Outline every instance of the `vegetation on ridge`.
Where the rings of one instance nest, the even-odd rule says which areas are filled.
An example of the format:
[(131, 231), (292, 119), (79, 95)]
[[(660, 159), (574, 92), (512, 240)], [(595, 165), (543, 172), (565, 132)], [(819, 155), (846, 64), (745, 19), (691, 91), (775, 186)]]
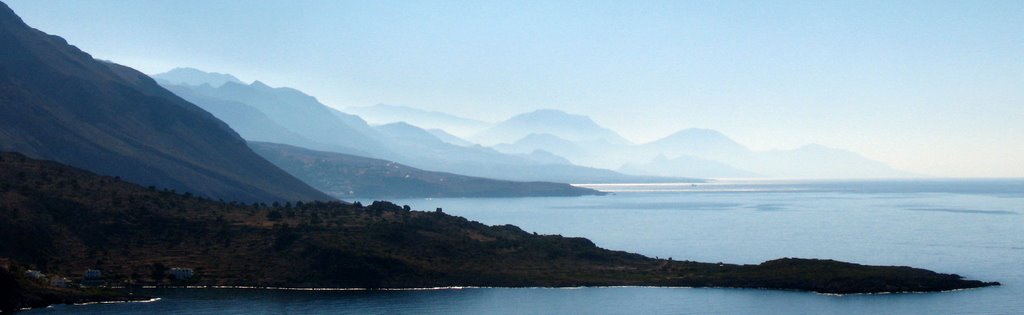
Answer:
[(0, 254), (51, 274), (80, 277), (86, 268), (100, 269), (110, 282), (170, 284), (165, 272), (168, 267), (195, 268), (196, 275), (188, 284), (306, 287), (344, 287), (381, 288), (457, 286), (569, 286), (636, 285), (767, 288), (843, 293), (934, 291), (994, 285), (915, 268), (866, 266), (826, 260), (782, 259), (755, 265), (715, 264), (655, 259), (636, 254), (599, 248), (587, 239), (528, 233), (512, 225), (490, 226), (435, 211), (423, 212), (381, 201), (368, 205), (322, 202), (271, 204), (226, 203), (122, 182), (51, 162), (30, 159), (17, 154), (0, 154)]

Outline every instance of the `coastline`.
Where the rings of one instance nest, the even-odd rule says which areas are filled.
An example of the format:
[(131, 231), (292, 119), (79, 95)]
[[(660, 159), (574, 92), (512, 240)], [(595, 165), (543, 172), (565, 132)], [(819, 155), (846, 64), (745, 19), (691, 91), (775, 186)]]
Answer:
[[(575, 290), (580, 289), (643, 289), (647, 288), (656, 289), (715, 289), (769, 291), (780, 291), (779, 289), (769, 288), (721, 287), (715, 286), (703, 287), (681, 286), (646, 286), (640, 285), (634, 286), (630, 285), (618, 286), (579, 286), (557, 287), (538, 286), (518, 287), (492, 286), (458, 286), (436, 287), (406, 288), (344, 288), (310, 287), (305, 288), (295, 287), (236, 286), (210, 285), (212, 286), (143, 286), (142, 290), (237, 290), (268, 291), (307, 292), (380, 292), (399, 291), (403, 292), (412, 291), (446, 291), (500, 289), (514, 289), (518, 290), (545, 289)], [(912, 291), (857, 293), (847, 293), (843, 294), (814, 292), (798, 290), (780, 290), (833, 297), (862, 296), (874, 296), (908, 294), (945, 293), (974, 290), (984, 288), (982, 287), (933, 291)], [(147, 299), (119, 300), (108, 300), (77, 303), (56, 303), (44, 306), (29, 307), (16, 310), (16, 312), (53, 307), (60, 304), (76, 306), (85, 306), (99, 304), (144, 303), (159, 302), (163, 297), (151, 297)]]
[[(993, 282), (985, 286), (929, 291), (902, 291), (880, 292), (848, 293), (827, 293), (795, 289), (783, 289), (764, 287), (699, 286), (671, 286), (649, 285), (605, 285), (583, 286), (456, 286), (422, 287), (367, 288), (353, 287), (292, 287), (270, 286), (222, 285), (155, 286), (148, 285), (139, 288), (145, 290), (162, 290), (166, 289), (175, 290), (250, 290), (328, 292), (347, 292), (360, 291), (364, 292), (383, 291), (433, 291), (487, 289), (562, 289), (567, 290), (593, 288), (647, 288), (670, 289), (715, 289), (785, 291), (805, 293), (826, 296), (882, 295), (907, 294), (922, 294), (955, 292), (981, 289), (993, 286), (1002, 286), (1000, 282)], [(155, 297), (151, 300), (159, 300), (159, 297)], [(131, 302), (147, 302), (145, 301), (127, 301)], [(116, 300), (110, 303), (118, 303)]]

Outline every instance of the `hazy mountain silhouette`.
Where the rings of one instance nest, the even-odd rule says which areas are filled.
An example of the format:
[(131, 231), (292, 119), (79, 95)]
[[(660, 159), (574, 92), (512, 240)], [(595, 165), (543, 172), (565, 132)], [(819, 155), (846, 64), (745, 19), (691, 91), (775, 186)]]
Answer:
[(317, 151), (286, 145), (256, 142), (250, 142), (250, 146), (259, 154), (283, 169), (321, 190), (338, 198), (410, 198), (433, 197), (513, 197), (536, 196), (574, 196), (600, 194), (597, 191), (575, 187), (570, 185), (546, 182), (521, 182), (505, 181), (457, 175), (449, 173), (425, 171), (389, 161), (336, 153)]
[(244, 103), (207, 97), (196, 92), (192, 89), (182, 85), (172, 85), (164, 84), (163, 86), (172, 92), (190, 102), (199, 106), (227, 124), (246, 140), (279, 143), (291, 143), (309, 148), (325, 150), (358, 152), (359, 150), (350, 148), (338, 147), (315, 142), (293, 132), (275, 122), (259, 110)]
[[(395, 161), (415, 168), (505, 180), (525, 181), (578, 182), (676, 181), (681, 179), (669, 179), (644, 176), (629, 176), (605, 169), (590, 168), (567, 164), (565, 159), (548, 152), (528, 152), (512, 155), (477, 145), (463, 146), (443, 141), (433, 133), (405, 122), (394, 123), (378, 126), (370, 126), (358, 116), (336, 110), (318, 102), (312, 97), (290, 88), (271, 88), (257, 81), (249, 85), (228, 82), (217, 89), (209, 85), (180, 85), (167, 87), (191, 97), (197, 95), (196, 102), (212, 108), (216, 106), (209, 99), (243, 103), (262, 112), (275, 123), (316, 144), (294, 140), (282, 140), (284, 144)], [(231, 124), (244, 124), (238, 121), (247, 117), (222, 118)]]
[(214, 87), (218, 87), (228, 82), (240, 84), (245, 84), (235, 77), (229, 74), (207, 72), (192, 68), (183, 67), (179, 67), (164, 73), (152, 76), (159, 82), (176, 85), (199, 85), (208, 84)]
[(478, 120), (470, 119), (436, 111), (427, 111), (399, 105), (378, 104), (373, 106), (347, 107), (345, 111), (359, 116), (374, 124), (385, 124), (399, 122), (405, 122), (426, 129), (441, 129), (449, 133), (464, 137), (468, 137), (486, 128), (491, 124)]
[(666, 156), (675, 156), (688, 155), (718, 161), (731, 161), (739, 157), (743, 157), (752, 153), (749, 149), (717, 131), (709, 129), (691, 128), (682, 130), (655, 141), (639, 146), (639, 149), (649, 154), (653, 153)]
[(61, 39), (29, 27), (4, 4), (0, 4), (0, 151), (16, 151), (32, 157), (53, 160), (102, 174), (120, 177), (139, 184), (159, 186), (211, 197), (243, 201), (295, 200), (331, 199), (277, 168), (251, 151), (234, 131), (208, 113), (162, 88), (146, 75), (124, 66), (98, 61)]
[[(181, 92), (203, 107), (217, 107), (216, 101), (229, 101), (245, 104), (261, 112), (276, 124), (309, 141), (290, 141), (278, 139), (278, 141), (289, 144), (339, 152), (373, 157), (386, 158), (394, 155), (377, 134), (358, 117), (341, 113), (322, 104), (313, 97), (291, 88), (271, 88), (258, 80), (249, 85), (230, 82), (225, 83), (219, 87), (208, 85), (177, 85), (168, 87), (177, 92)], [(234, 116), (221, 118), (226, 121), (238, 123), (251, 117)]]
[[(512, 143), (504, 143), (493, 146), (497, 151), (513, 154), (520, 154), (532, 152), (536, 150), (542, 150), (573, 160), (584, 160), (591, 154), (582, 144), (568, 140), (546, 133), (532, 133)], [(606, 151), (607, 147), (600, 150)]]
[[(790, 150), (752, 151), (717, 131), (706, 129), (685, 129), (662, 139), (638, 146), (637, 152), (642, 156), (663, 156), (644, 163), (634, 163), (627, 165), (620, 170), (638, 171), (645, 173), (672, 175), (686, 174), (690, 171), (704, 175), (688, 175), (703, 177), (756, 177), (760, 176), (786, 178), (885, 178), (915, 176), (912, 174), (894, 169), (881, 162), (871, 160), (853, 152), (817, 145), (809, 145)], [(704, 164), (704, 170), (691, 169), (696, 165)], [(678, 158), (664, 159), (665, 156)]]
[[(615, 169), (628, 174), (642, 175), (720, 178), (754, 177), (813, 178), (863, 178), (904, 177), (913, 175), (887, 166), (883, 163), (865, 158), (853, 152), (813, 145), (791, 150), (753, 151), (715, 130), (692, 128), (679, 131), (650, 143), (635, 145), (609, 143), (603, 139), (593, 140), (570, 140), (547, 133), (529, 134), (512, 143), (504, 143), (492, 146), (497, 150), (505, 153), (516, 154), (542, 150), (564, 157), (575, 164), (593, 167)], [(590, 126), (588, 130), (601, 130), (606, 128)], [(590, 120), (577, 118), (577, 122)]]
[(476, 144), (449, 133), (441, 129), (428, 129), (427, 132), (439, 139), (447, 143), (462, 146), (472, 146), (476, 145)]
[(395, 123), (375, 127), (389, 139), (394, 146), (402, 148), (403, 156), (397, 161), (414, 167), (473, 176), (516, 181), (541, 181), (578, 183), (613, 182), (687, 181), (687, 178), (670, 178), (646, 176), (632, 176), (605, 169), (584, 167), (566, 163), (565, 159), (544, 151), (513, 155), (505, 154), (490, 148), (478, 146), (466, 147), (449, 144), (433, 136), (427, 131), (405, 123)]
[(555, 164), (574, 165), (571, 161), (561, 156), (555, 154), (548, 151), (538, 149), (526, 154), (517, 154), (517, 156), (520, 156), (532, 161), (543, 164)]
[(486, 145), (493, 145), (501, 143), (512, 143), (531, 134), (550, 134), (568, 140), (576, 142), (603, 142), (619, 145), (629, 144), (629, 142), (610, 129), (605, 128), (595, 123), (587, 116), (569, 114), (562, 111), (549, 109), (543, 109), (518, 115), (497, 124), (471, 137), (470, 140)]

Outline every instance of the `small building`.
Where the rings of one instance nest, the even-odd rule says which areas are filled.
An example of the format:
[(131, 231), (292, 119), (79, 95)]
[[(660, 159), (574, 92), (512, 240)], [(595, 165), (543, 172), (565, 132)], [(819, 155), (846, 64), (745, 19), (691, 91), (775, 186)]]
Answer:
[(53, 276), (50, 280), (50, 285), (54, 287), (58, 287), (63, 288), (67, 287), (70, 283), (70, 280), (66, 278), (58, 276)]
[(80, 285), (86, 287), (98, 287), (107, 286), (107, 281), (103, 280), (103, 276), (101, 271), (96, 269), (87, 269), (84, 275), (84, 279), (81, 281)]
[(85, 279), (94, 280), (103, 278), (102, 277), (102, 273), (100, 270), (92, 269), (87, 269), (84, 275)]
[(172, 277), (176, 280), (186, 280), (192, 278), (194, 274), (194, 270), (191, 268), (172, 267), (169, 272), (171, 277)]
[(37, 280), (46, 276), (44, 274), (37, 270), (28, 270), (26, 271), (25, 272), (25, 276), (32, 279)]

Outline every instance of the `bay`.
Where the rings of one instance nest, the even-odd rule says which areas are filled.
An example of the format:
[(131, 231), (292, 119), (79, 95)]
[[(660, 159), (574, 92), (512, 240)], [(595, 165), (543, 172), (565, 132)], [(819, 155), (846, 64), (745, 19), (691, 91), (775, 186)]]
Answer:
[(1024, 313), (1024, 195), (1024, 179), (973, 180), (925, 180), (823, 181), (724, 181), (696, 184), (620, 185), (586, 185), (615, 193), (609, 196), (526, 198), (405, 199), (394, 202), (425, 210), (441, 207), (445, 212), (489, 224), (513, 224), (531, 232), (587, 237), (602, 247), (673, 259), (711, 262), (756, 263), (782, 257), (825, 258), (874, 265), (909, 265), (986, 281), (1001, 281), (1003, 286), (954, 292), (833, 296), (802, 292), (711, 288), (486, 288), (408, 291), (288, 291), (228, 289), (184, 289), (149, 291), (162, 299), (151, 303), (106, 304), (82, 306), (58, 306), (29, 313), (131, 314), (154, 313), (241, 314), (374, 313), (537, 313), (684, 314), (688, 313), (787, 314), (844, 314), (877, 313), (918, 314), (951, 313), (994, 314)]

